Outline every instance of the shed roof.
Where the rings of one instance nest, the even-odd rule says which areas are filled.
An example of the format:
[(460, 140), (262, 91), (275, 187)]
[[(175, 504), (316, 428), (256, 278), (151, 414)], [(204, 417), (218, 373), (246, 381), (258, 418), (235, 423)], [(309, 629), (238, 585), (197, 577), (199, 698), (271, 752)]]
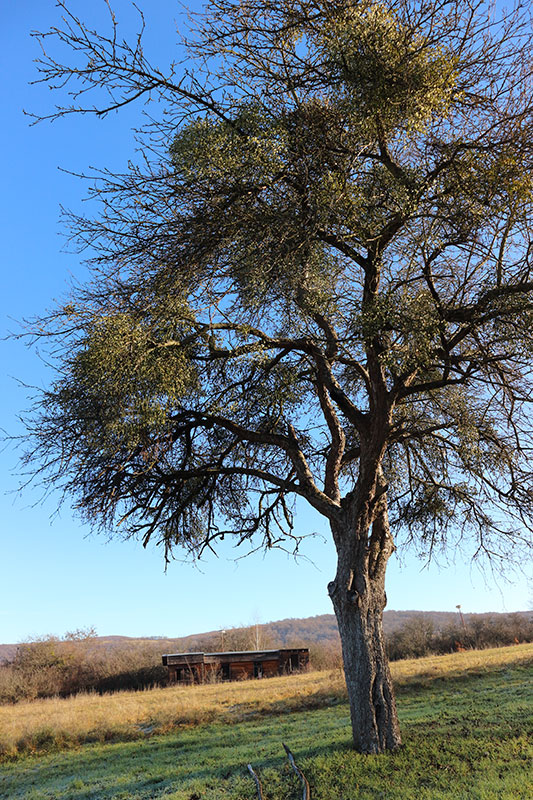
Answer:
[(282, 656), (297, 653), (308, 653), (308, 648), (283, 648), (279, 649), (258, 650), (242, 651), (229, 651), (208, 653), (198, 652), (164, 654), (162, 657), (163, 664), (167, 666), (172, 666), (204, 663), (211, 664), (218, 662), (257, 661), (269, 661), (282, 658)]

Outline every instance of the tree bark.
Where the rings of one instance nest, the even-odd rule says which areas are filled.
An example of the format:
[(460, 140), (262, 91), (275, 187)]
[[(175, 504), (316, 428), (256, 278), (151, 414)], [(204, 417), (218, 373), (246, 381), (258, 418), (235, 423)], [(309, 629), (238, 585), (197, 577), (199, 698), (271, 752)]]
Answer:
[(396, 750), (402, 744), (394, 694), (384, 639), (382, 621), (386, 603), (385, 584), (385, 567), (394, 547), (388, 526), (386, 503), (384, 498), (380, 503), (381, 507), (370, 527), (361, 518), (356, 526), (347, 519), (343, 525), (335, 524), (333, 532), (338, 554), (338, 565), (336, 578), (328, 587), (336, 615), (341, 640), (346, 684), (350, 708), (354, 747), (358, 752), (372, 754)]

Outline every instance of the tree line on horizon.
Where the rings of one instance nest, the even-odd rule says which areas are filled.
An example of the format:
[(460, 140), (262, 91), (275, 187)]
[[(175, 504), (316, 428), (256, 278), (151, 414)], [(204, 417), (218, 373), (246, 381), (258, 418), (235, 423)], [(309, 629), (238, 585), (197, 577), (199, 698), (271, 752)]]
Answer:
[[(226, 629), (222, 648), (222, 631), (174, 640), (156, 638), (134, 640), (98, 637), (93, 629), (75, 631), (62, 637), (44, 636), (35, 641), (18, 644), (14, 654), (0, 665), (0, 705), (55, 696), (64, 697), (84, 692), (109, 693), (124, 690), (142, 690), (167, 684), (167, 671), (161, 664), (162, 646), (174, 644), (175, 648), (202, 651), (267, 649), (288, 646), (310, 646), (310, 669), (329, 670), (342, 668), (340, 640), (331, 615)], [(385, 637), (389, 659), (393, 661), (464, 650), (504, 646), (533, 641), (533, 614), (522, 612), (506, 614), (466, 614), (462, 621), (456, 614), (441, 612), (410, 613), (395, 626), (391, 625)]]

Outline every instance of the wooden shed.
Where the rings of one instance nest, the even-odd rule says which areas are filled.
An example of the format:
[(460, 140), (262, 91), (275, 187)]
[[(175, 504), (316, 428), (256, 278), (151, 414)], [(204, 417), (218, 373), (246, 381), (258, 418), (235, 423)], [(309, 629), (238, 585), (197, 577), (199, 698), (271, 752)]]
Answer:
[(203, 683), (215, 679), (228, 681), (275, 676), (299, 671), (306, 668), (309, 662), (309, 650), (305, 648), (252, 651), (237, 651), (210, 653), (197, 652), (193, 653), (166, 654), (162, 656), (163, 665), (167, 667), (170, 682), (185, 683)]

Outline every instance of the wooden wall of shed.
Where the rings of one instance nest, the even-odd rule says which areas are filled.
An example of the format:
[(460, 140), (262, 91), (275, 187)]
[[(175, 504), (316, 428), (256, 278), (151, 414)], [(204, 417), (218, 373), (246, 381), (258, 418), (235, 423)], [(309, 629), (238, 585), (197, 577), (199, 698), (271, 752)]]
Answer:
[(309, 653), (308, 651), (300, 654), (299, 661), (300, 665), (299, 669), (307, 669), (309, 666)]
[(280, 675), (281, 674), (296, 672), (307, 668), (309, 664), (309, 652), (290, 652), (282, 651), (280, 655), (279, 668)]
[(270, 660), (263, 662), (263, 673), (264, 677), (271, 677), (275, 676), (279, 674), (279, 660)]
[[(285, 674), (305, 669), (308, 665), (309, 657), (307, 652), (293, 651), (280, 651), (279, 658), (275, 657), (243, 660), (219, 661), (213, 661), (207, 664), (201, 663), (188, 663), (184, 661), (176, 665), (168, 664), (169, 681), (184, 684), (212, 682), (220, 680), (240, 680), (253, 679), (257, 677), (270, 677), (281, 674)], [(256, 665), (260, 665), (260, 675), (258, 675)], [(235, 658), (236, 654), (230, 654)]]
[(168, 667), (169, 675), (169, 681), (173, 683), (187, 684), (204, 683), (206, 678), (204, 666), (205, 665), (199, 664), (187, 666), (180, 665)]
[(244, 661), (242, 662), (233, 662), (230, 666), (230, 680), (244, 680), (254, 678), (254, 663), (250, 661)]

